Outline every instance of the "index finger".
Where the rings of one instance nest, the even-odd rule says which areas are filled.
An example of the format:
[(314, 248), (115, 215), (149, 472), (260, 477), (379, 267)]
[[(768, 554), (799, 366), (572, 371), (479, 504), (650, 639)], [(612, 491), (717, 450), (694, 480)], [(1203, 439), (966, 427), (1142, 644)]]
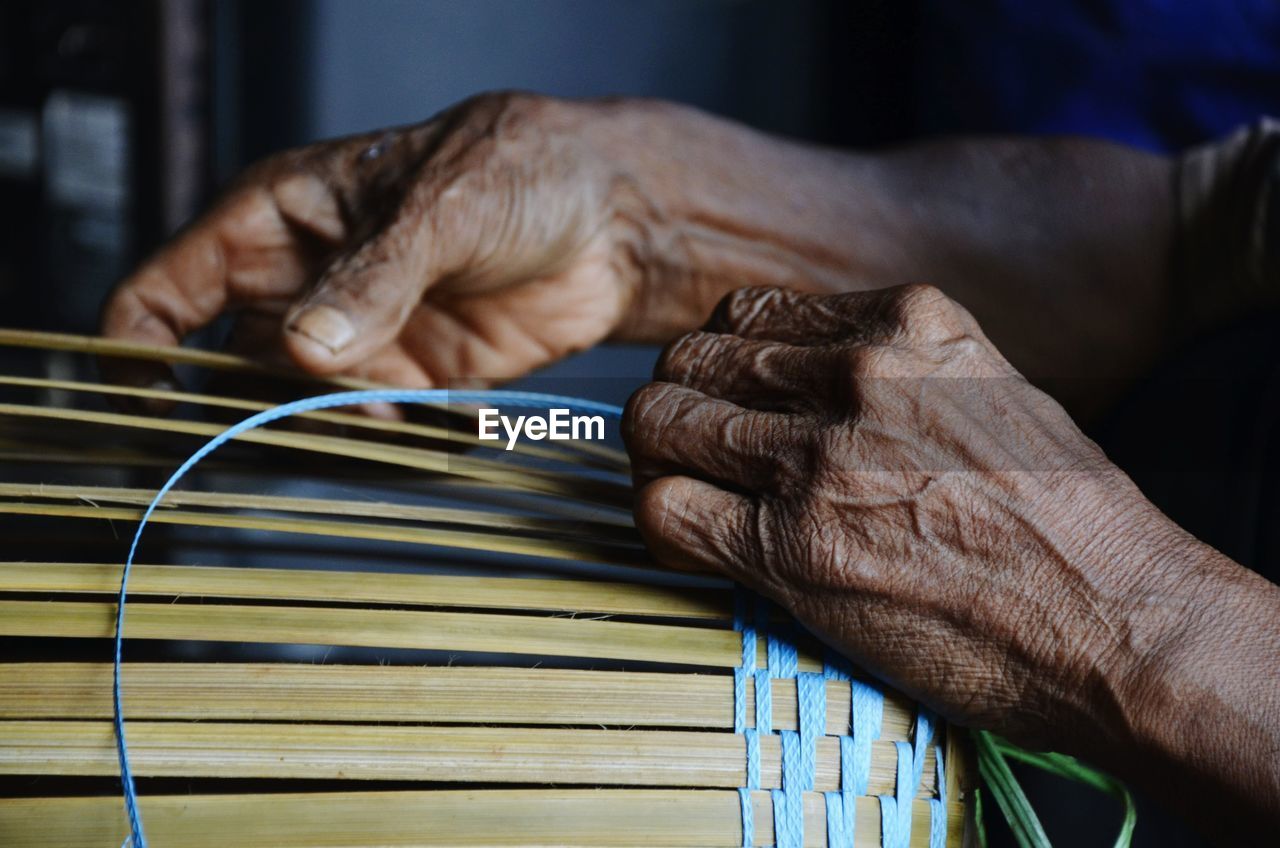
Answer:
[[(104, 305), (101, 330), (107, 337), (160, 346), (178, 346), (187, 335), (207, 325), (233, 304), (282, 305), (304, 285), (312, 269), (316, 245), (301, 238), (300, 228), (329, 243), (341, 238), (344, 230), (333, 191), (319, 177), (298, 171), (275, 180), (268, 176), (248, 183), (233, 192), (118, 285)], [(102, 363), (109, 380), (135, 385), (148, 385), (172, 376), (152, 364), (114, 361)]]

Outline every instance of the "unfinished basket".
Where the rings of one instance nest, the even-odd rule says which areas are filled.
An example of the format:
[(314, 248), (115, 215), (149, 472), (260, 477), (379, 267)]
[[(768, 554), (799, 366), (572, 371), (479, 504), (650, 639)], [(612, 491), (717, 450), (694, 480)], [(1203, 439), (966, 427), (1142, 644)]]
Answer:
[[(959, 846), (966, 832), (966, 753), (958, 734), (825, 652), (784, 614), (722, 581), (652, 569), (630, 521), (625, 455), (595, 443), (538, 443), (510, 453), (476, 441), (474, 424), (454, 409), (396, 422), (331, 411), (244, 434), (209, 458), (155, 512), (131, 577), (122, 676), (123, 709), (148, 842), (156, 848), (248, 846)], [(111, 648), (122, 561), (143, 508), (174, 468), (205, 440), (270, 403), (217, 393), (218, 381), (268, 380), (274, 400), (325, 393), (336, 386), (298, 383), (224, 354), (136, 346), (82, 337), (0, 331), (20, 365), (0, 380), (0, 525), (7, 555), (0, 571), (0, 846), (115, 847), (127, 837), (112, 720)], [(91, 381), (87, 354), (140, 357), (180, 364), (203, 393), (116, 388)], [(177, 406), (160, 416), (110, 407), (103, 399)]]

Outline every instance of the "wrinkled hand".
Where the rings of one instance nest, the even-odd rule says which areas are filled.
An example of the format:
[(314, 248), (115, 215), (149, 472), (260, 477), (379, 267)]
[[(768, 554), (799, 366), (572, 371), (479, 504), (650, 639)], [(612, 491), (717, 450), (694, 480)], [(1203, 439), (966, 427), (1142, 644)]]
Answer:
[[(420, 125), (318, 144), (272, 157), (247, 171), (211, 210), (119, 286), (105, 307), (102, 329), (107, 336), (171, 346), (228, 310), (239, 316), (230, 345), (238, 352), (296, 364), (316, 374), (340, 372), (403, 386), (431, 386), (456, 378), (482, 382), (510, 378), (608, 337), (644, 336), (645, 313), (633, 309), (627, 327), (618, 328), (625, 312), (644, 294), (639, 290), (662, 272), (642, 257), (654, 226), (654, 209), (622, 141), (631, 131), (619, 124), (620, 107), (607, 102), (579, 103), (506, 92), (475, 97)], [(111, 364), (113, 379), (140, 385), (161, 379), (153, 366)]]
[(1128, 651), (1141, 576), (1125, 569), (1132, 540), (1176, 532), (1052, 400), (1024, 380), (991, 345), (968, 313), (935, 289), (919, 286), (823, 297), (772, 289), (744, 289), (725, 298), (706, 331), (685, 335), (664, 352), (652, 382), (631, 399), (624, 428), (637, 479), (636, 521), (656, 558), (667, 565), (720, 572), (769, 595), (866, 669), (960, 723), (993, 728), (1032, 744), (1051, 744), (1101, 716), (1130, 672)]

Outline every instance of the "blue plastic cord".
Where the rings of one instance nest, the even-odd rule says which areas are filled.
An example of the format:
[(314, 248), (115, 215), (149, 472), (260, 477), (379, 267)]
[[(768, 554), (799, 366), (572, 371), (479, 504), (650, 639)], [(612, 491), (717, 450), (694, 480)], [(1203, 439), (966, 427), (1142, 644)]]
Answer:
[(912, 824), (912, 801), (917, 793), (923, 771), (924, 758), (932, 737), (932, 716), (922, 706), (918, 711), (912, 742), (899, 741), (894, 744), (897, 750), (897, 767), (895, 795), (881, 795), (880, 800), (882, 816), (882, 843), (885, 848), (908, 848)]
[(751, 799), (751, 790), (742, 786), (738, 791), (740, 800), (741, 826), (743, 835), (742, 842), (743, 848), (753, 848), (754, 822), (753, 807)]
[[(733, 628), (741, 635), (741, 665), (734, 669), (734, 731), (744, 738), (746, 761), (745, 787), (739, 788), (742, 828), (741, 848), (752, 848), (754, 833), (754, 818), (751, 791), (760, 787), (761, 760), (759, 738), (762, 719), (767, 727), (771, 722), (771, 704), (769, 700), (767, 679), (763, 689), (766, 699), (763, 705), (761, 699), (762, 685), (755, 669), (758, 646), (756, 632), (750, 621), (755, 603), (754, 595), (736, 584), (734, 590), (734, 611)], [(746, 728), (747, 678), (755, 680), (755, 728)]]
[(774, 807), (775, 843), (778, 848), (802, 848), (804, 833), (803, 791), (813, 787), (812, 758), (806, 759), (803, 751), (802, 736), (812, 736), (817, 726), (819, 734), (825, 730), (825, 688), (821, 716), (815, 712), (816, 703), (812, 693), (806, 701), (798, 673), (798, 652), (795, 645), (783, 638), (776, 632), (779, 625), (769, 619), (770, 606), (762, 599), (758, 608), (759, 625), (767, 629), (767, 669), (764, 673), (767, 677), (796, 680), (798, 722), (801, 731), (781, 731), (782, 788), (771, 791)]
[(822, 673), (807, 672), (797, 675), (797, 689), (799, 712), (799, 740), (800, 772), (803, 785), (797, 788), (806, 791), (814, 789), (816, 768), (816, 754), (817, 740), (825, 735), (827, 701), (826, 696), (826, 679)]
[[(851, 709), (850, 732), (839, 737), (840, 766), (840, 790), (825, 793), (827, 818), (827, 836), (828, 848), (854, 848), (854, 836), (856, 824), (856, 801), (857, 795), (854, 791), (855, 772), (854, 763), (856, 751), (852, 734), (855, 728)], [(852, 679), (846, 659), (829, 651), (824, 662), (823, 677), (827, 680), (833, 680), (850, 683)]]
[(930, 811), (930, 848), (946, 848), (947, 828), (947, 803), (944, 755), (942, 746), (935, 746), (936, 776), (937, 791), (938, 797), (929, 801)]
[(124, 724), (121, 690), (121, 662), (128, 580), (136, 552), (149, 519), (164, 497), (178, 481), (203, 459), (226, 442), (244, 433), (283, 418), (327, 408), (378, 403), (405, 404), (434, 404), (451, 402), (473, 404), (493, 403), (524, 408), (564, 408), (621, 419), (624, 411), (620, 407), (589, 400), (557, 395), (514, 391), (380, 390), (335, 393), (296, 401), (260, 412), (234, 425), (209, 441), (187, 459), (162, 486), (145, 510), (137, 528), (122, 572), (115, 623), (113, 674), (113, 718), (125, 805), (131, 835), (125, 842), (133, 848), (146, 848), (146, 840), (131, 768)]
[(827, 822), (827, 848), (854, 848), (855, 816), (855, 796), (839, 791), (824, 792)]
[(747, 610), (750, 600), (748, 593), (739, 586), (734, 585), (734, 610), (733, 629), (741, 634), (741, 649), (742, 653), (740, 666), (734, 669), (734, 732), (740, 734), (746, 730), (746, 682), (748, 677), (753, 675), (757, 646), (755, 630), (748, 624), (748, 615)]
[(882, 692), (870, 684), (860, 681), (851, 681), (851, 720), (852, 740), (851, 744), (852, 788), (855, 795), (862, 796), (868, 794), (872, 742), (880, 738), (883, 716), (884, 697)]

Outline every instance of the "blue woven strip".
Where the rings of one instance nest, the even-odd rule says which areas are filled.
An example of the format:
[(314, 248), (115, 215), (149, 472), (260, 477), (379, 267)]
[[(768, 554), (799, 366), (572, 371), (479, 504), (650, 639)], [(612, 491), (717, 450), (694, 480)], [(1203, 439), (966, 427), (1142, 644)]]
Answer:
[(899, 740), (895, 745), (897, 756), (895, 795), (883, 795), (879, 797), (882, 819), (882, 848), (908, 848), (910, 833), (911, 803), (912, 795), (907, 794), (912, 769), (913, 755), (911, 743)]
[(894, 796), (881, 796), (882, 820), (882, 840), (884, 848), (908, 848), (912, 825), (912, 802), (918, 791), (923, 772), (924, 758), (932, 737), (932, 716), (921, 707), (918, 712), (912, 742), (899, 741), (894, 744), (897, 750), (897, 770)]
[(944, 755), (941, 746), (935, 746), (936, 776), (937, 792), (938, 798), (930, 800), (930, 848), (946, 848), (947, 833), (946, 784), (944, 762)]
[(772, 695), (771, 678), (769, 669), (755, 669), (755, 728), (761, 733), (768, 734), (772, 732)]
[(823, 674), (828, 680), (848, 681), (852, 679), (851, 673), (848, 662), (845, 658), (829, 650), (825, 653)]
[(771, 676), (775, 678), (793, 678), (797, 676), (798, 670), (798, 652), (795, 646), (789, 642), (770, 632), (768, 636), (767, 649), (768, 666)]
[(775, 848), (803, 848), (804, 836), (803, 813), (803, 796), (801, 792), (776, 789), (771, 791), (774, 809)]
[(808, 672), (797, 675), (797, 688), (799, 715), (800, 772), (804, 777), (806, 784), (799, 788), (811, 791), (814, 787), (816, 767), (816, 754), (817, 740), (825, 735), (826, 715), (826, 680), (822, 674)]
[(747, 620), (748, 595), (741, 587), (735, 586), (734, 593), (734, 613), (733, 628), (741, 634), (741, 647), (742, 651), (741, 666), (734, 670), (734, 733), (741, 733), (746, 729), (747, 701), (747, 691), (746, 682), (754, 667), (757, 649), (756, 633)]
[[(745, 778), (746, 786), (739, 789), (740, 804), (742, 808), (742, 845), (747, 848), (752, 845), (754, 823), (751, 790), (761, 788), (761, 758), (759, 738), (762, 719), (766, 733), (771, 723), (771, 697), (767, 677), (762, 688), (756, 669), (758, 646), (756, 630), (750, 620), (757, 613), (755, 596), (740, 586), (734, 585), (734, 629), (741, 634), (741, 665), (734, 670), (734, 732), (743, 735), (746, 755)], [(746, 727), (747, 691), (747, 679), (755, 680), (755, 728)]]
[(911, 792), (914, 794), (918, 788), (923, 775), (925, 757), (932, 741), (934, 720), (932, 714), (923, 707), (919, 707), (917, 715), (916, 724), (912, 742), (913, 746), (913, 767)]
[(741, 844), (742, 848), (753, 848), (754, 824), (753, 808), (750, 789), (743, 787), (738, 789), (740, 802), (742, 839)]
[[(854, 747), (852, 735), (844, 734), (839, 737), (840, 765), (840, 792), (825, 792), (827, 807), (827, 834), (828, 848), (853, 848), (855, 823), (855, 795), (852, 791), (853, 777)], [(828, 649), (824, 657), (823, 677), (827, 680), (846, 682), (852, 680), (847, 660), (843, 657)]]
[(833, 791), (824, 793), (826, 807), (828, 848), (855, 848), (855, 797), (851, 794)]
[(121, 669), (128, 582), (135, 556), (148, 521), (167, 493), (199, 462), (226, 442), (244, 433), (278, 420), (308, 412), (337, 407), (381, 403), (404, 404), (467, 403), (495, 403), (527, 408), (565, 407), (618, 419), (624, 414), (622, 408), (589, 400), (528, 392), (505, 391), (373, 390), (337, 393), (304, 399), (274, 407), (249, 417), (227, 429), (206, 443), (186, 460), (161, 487), (143, 513), (134, 536), (122, 571), (115, 622), (113, 670), (112, 680), (113, 720), (125, 807), (131, 833), (127, 841), (131, 848), (146, 848), (146, 840), (129, 755), (124, 722), (121, 688)]
[(761, 789), (761, 756), (758, 729), (747, 729), (743, 731), (746, 748), (746, 786), (750, 789)]
[(746, 682), (752, 672), (744, 668), (734, 668), (734, 704), (733, 727), (735, 733), (741, 733), (747, 729), (746, 719), (747, 715), (747, 687)]
[(851, 788), (856, 795), (861, 796), (868, 794), (872, 741), (880, 738), (883, 718), (883, 693), (869, 684), (859, 681), (851, 681), (851, 725), (854, 747), (852, 783)]
[[(782, 789), (773, 791), (774, 802), (775, 840), (779, 848), (802, 845), (804, 833), (804, 814), (803, 793), (813, 788), (815, 763), (812, 747), (825, 730), (825, 682), (821, 675), (813, 674), (808, 676), (817, 680), (821, 691), (815, 691), (810, 684), (805, 684), (798, 675), (798, 652), (794, 644), (777, 631), (784, 625), (768, 620), (768, 607), (763, 604), (759, 607), (759, 626), (768, 627), (766, 676), (796, 680), (797, 710), (799, 731), (785, 731), (781, 732)], [(806, 754), (806, 740), (810, 746)]]
[(805, 775), (803, 767), (803, 760), (800, 749), (801, 745), (800, 734), (795, 731), (785, 730), (780, 732), (781, 742), (782, 788), (787, 791), (804, 791), (811, 788), (812, 780)]
[(845, 735), (839, 738), (841, 780), (840, 784), (842, 791), (856, 796), (865, 792), (858, 792), (858, 748), (854, 737)]
[(755, 629), (750, 623), (750, 612), (751, 598), (749, 592), (736, 584), (733, 591), (734, 611), (733, 628), (742, 635), (741, 650), (741, 666), (748, 669), (754, 668), (756, 664), (757, 650)]

